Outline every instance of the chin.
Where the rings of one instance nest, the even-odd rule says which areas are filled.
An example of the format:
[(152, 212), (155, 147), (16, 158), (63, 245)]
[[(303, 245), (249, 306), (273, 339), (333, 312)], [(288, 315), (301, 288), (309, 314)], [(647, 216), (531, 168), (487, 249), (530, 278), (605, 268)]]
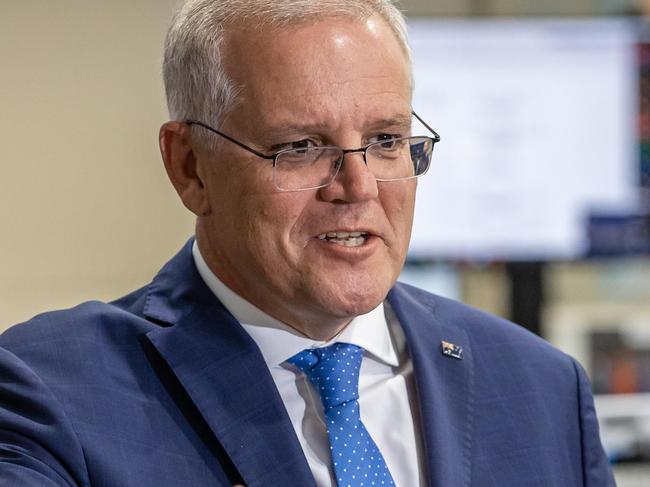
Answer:
[(362, 285), (356, 286), (338, 286), (329, 293), (322, 297), (321, 303), (325, 309), (340, 318), (352, 318), (369, 312), (378, 306), (385, 298), (392, 285), (392, 281), (379, 285), (378, 281), (371, 282), (364, 280)]

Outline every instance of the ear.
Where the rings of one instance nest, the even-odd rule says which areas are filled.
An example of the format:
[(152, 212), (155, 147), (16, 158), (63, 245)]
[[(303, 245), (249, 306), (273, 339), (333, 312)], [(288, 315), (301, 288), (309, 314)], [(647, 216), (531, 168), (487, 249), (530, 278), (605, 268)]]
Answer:
[(166, 171), (171, 182), (183, 203), (191, 212), (198, 216), (207, 216), (210, 212), (210, 207), (206, 189), (198, 165), (199, 156), (192, 142), (191, 127), (184, 123), (171, 121), (162, 125), (159, 134), (159, 144)]

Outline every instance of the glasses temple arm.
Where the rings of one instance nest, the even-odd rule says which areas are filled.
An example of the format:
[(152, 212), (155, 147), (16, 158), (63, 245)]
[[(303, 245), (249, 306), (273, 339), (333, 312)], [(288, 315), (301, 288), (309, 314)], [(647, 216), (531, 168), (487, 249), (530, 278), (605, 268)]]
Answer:
[(435, 137), (436, 142), (440, 141), (440, 137), (438, 133), (433, 129), (414, 111), (412, 111), (412, 113), (420, 123), (432, 133)]
[(242, 143), (202, 122), (194, 120), (186, 120), (185, 123), (191, 126), (193, 125), (197, 125), (222, 137), (244, 149), (254, 154), (259, 157), (270, 160), (274, 159), (274, 156), (270, 156), (257, 151), (254, 149)]

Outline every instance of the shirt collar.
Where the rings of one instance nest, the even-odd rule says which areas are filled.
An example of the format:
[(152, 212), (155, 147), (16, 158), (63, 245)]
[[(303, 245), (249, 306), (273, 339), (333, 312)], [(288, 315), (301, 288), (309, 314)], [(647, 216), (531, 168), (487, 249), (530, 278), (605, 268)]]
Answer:
[(269, 368), (278, 366), (297, 353), (308, 348), (319, 348), (338, 342), (350, 343), (361, 347), (377, 359), (391, 366), (397, 366), (399, 362), (386, 319), (383, 303), (367, 313), (356, 317), (335, 337), (325, 342), (312, 339), (266, 313), (234, 292), (218, 279), (205, 262), (195, 241), (192, 248), (192, 255), (198, 271), (205, 283), (228, 310), (242, 325), (257, 344)]

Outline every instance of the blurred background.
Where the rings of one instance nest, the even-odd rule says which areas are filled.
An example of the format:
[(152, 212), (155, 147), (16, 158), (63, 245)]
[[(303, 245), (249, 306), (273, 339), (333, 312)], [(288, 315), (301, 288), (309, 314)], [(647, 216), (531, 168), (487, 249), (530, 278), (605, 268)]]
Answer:
[[(621, 487), (650, 486), (650, 182), (650, 22), (650, 2), (622, 0), (402, 0), (408, 18), (415, 65), (414, 109), (442, 135), (430, 173), (420, 183), (412, 245), (402, 279), (518, 322), (582, 361), (592, 379), (604, 442)], [(192, 233), (193, 221), (167, 182), (157, 148), (157, 131), (166, 116), (160, 70), (163, 37), (177, 0), (114, 0), (106, 3), (81, 0), (0, 0), (0, 188), (0, 331), (45, 310), (70, 306), (87, 299), (110, 300), (146, 283)]]

